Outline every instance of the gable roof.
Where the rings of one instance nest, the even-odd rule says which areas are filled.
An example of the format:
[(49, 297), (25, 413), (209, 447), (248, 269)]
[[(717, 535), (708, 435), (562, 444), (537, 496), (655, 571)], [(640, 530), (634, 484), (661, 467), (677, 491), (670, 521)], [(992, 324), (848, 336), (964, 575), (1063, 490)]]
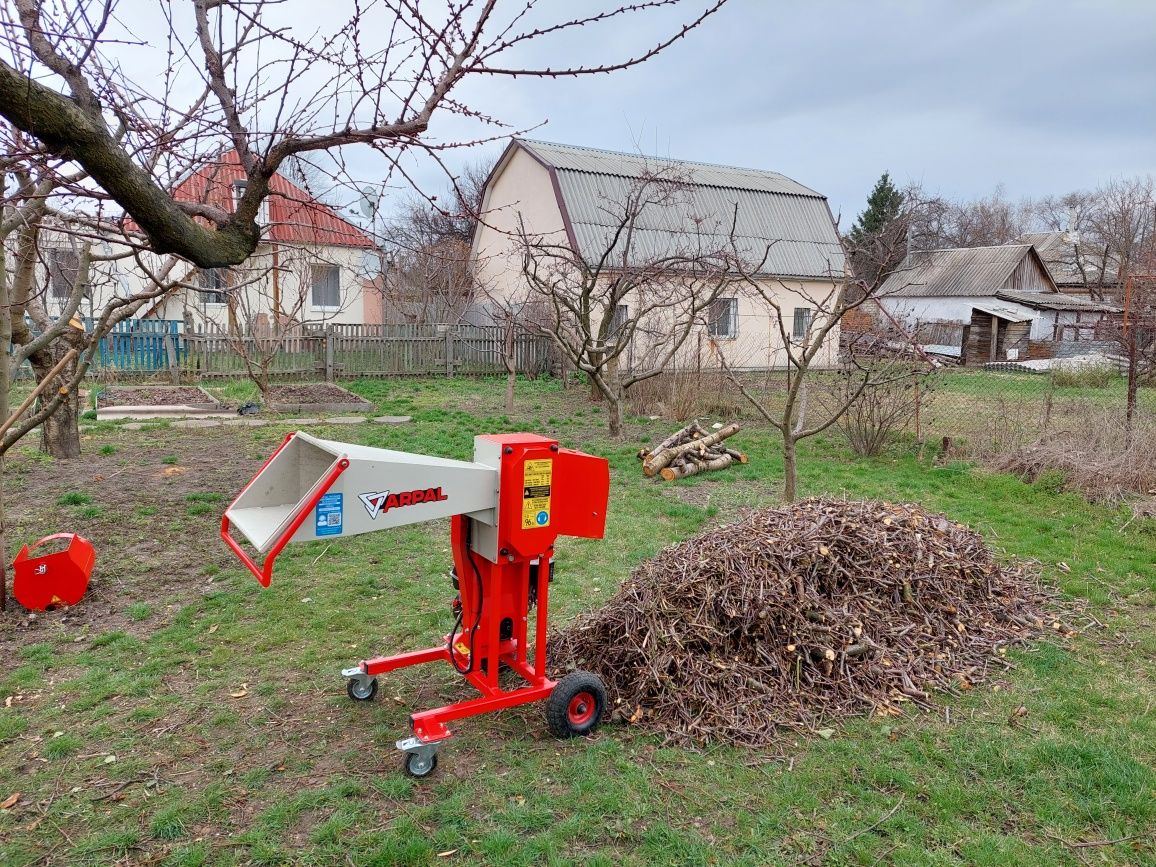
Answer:
[(993, 296), (1003, 290), (1013, 288), (1006, 285), (1016, 270), (1028, 259), (1038, 267), (1050, 293), (1058, 291), (1039, 255), (1030, 244), (966, 248), (957, 248), (912, 252), (883, 283), (877, 293), (879, 297), (963, 297)]
[[(1097, 286), (1106, 281), (1111, 283), (1116, 281), (1116, 263), (1110, 256), (1104, 273), (1100, 274), (1098, 258), (1086, 249), (1078, 250), (1079, 235), (1064, 231), (1026, 233), (1018, 239), (1018, 243), (1033, 244), (1058, 286), (1073, 286), (1082, 288), (1086, 285)], [(1087, 274), (1086, 280), (1078, 265), (1081, 255)]]
[(616, 220), (607, 210), (625, 201), (639, 179), (663, 171), (689, 176), (685, 202), (680, 208), (645, 209), (639, 217), (633, 242), (641, 260), (672, 254), (680, 240), (697, 233), (720, 247), (727, 245), (732, 221), (737, 217), (734, 234), (739, 253), (752, 262), (760, 262), (769, 242), (773, 242), (760, 272), (781, 277), (842, 278), (845, 269), (843, 252), (825, 196), (775, 172), (645, 156), (525, 139), (513, 139), (507, 154), (520, 147), (549, 170), (571, 242), (587, 262), (597, 259), (610, 243)]
[[(374, 247), (373, 241), (357, 227), (340, 217), (334, 210), (279, 174), (274, 174), (269, 183), (270, 191), (266, 199), (268, 223), (262, 234), (262, 240), (290, 244), (368, 248)], [(234, 208), (234, 182), (246, 181), (246, 175), (234, 150), (230, 150), (196, 170), (174, 188), (173, 196), (175, 200), (210, 204), (230, 213)]]

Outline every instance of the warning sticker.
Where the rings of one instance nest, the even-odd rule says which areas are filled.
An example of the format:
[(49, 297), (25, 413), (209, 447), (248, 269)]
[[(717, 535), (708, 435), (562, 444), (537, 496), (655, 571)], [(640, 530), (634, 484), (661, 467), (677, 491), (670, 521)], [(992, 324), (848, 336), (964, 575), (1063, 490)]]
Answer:
[(323, 536), (340, 535), (343, 531), (343, 493), (328, 493), (321, 497), (315, 509), (315, 536)]
[(526, 460), (524, 469), (522, 524), (523, 529), (546, 527), (550, 522), (550, 502), (553, 459)]

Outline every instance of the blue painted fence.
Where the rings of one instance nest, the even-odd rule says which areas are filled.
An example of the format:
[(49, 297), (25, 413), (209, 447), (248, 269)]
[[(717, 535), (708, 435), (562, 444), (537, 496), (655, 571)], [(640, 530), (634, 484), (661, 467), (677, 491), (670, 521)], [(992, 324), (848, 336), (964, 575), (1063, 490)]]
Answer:
[[(108, 335), (100, 340), (97, 352), (93, 360), (93, 368), (100, 370), (161, 371), (169, 369), (169, 349), (166, 343), (166, 337), (171, 341), (177, 366), (187, 357), (188, 350), (183, 331), (184, 323), (178, 320), (130, 319), (118, 323)], [(94, 323), (86, 321), (86, 327), (91, 329)]]

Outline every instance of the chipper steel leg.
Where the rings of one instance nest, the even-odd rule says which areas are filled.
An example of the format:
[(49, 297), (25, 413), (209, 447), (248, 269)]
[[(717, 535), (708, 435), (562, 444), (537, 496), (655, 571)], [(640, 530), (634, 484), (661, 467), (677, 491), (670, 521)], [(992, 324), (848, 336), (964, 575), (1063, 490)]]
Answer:
[[(531, 434), (477, 436), (473, 463), (334, 442), (298, 433), (290, 435), (226, 511), (222, 524), (222, 538), (264, 586), (269, 584), (274, 559), (287, 543), (367, 532), (450, 516), (455, 583), (459, 594), (452, 607), (457, 619), (453, 629), (436, 647), (366, 660), (342, 672), (350, 699), (372, 702), (378, 690), (378, 676), (401, 668), (438, 661), (449, 662), (478, 693), (478, 697), (410, 715), (414, 736), (396, 741), (405, 756), (404, 772), (415, 777), (429, 776), (437, 767), (437, 749), (451, 734), (448, 722), (545, 699), (548, 728), (557, 736), (568, 737), (590, 733), (598, 724), (605, 708), (605, 687), (595, 674), (574, 671), (556, 682), (546, 675), (546, 631), (555, 539), (559, 536), (603, 537), (609, 481), (606, 460), (559, 447), (557, 441)], [(259, 566), (229, 534), (234, 527), (267, 559)], [(511, 690), (501, 688), (498, 675), (504, 666), (523, 682)], [(530, 613), (535, 609), (532, 660), (530, 652)]]

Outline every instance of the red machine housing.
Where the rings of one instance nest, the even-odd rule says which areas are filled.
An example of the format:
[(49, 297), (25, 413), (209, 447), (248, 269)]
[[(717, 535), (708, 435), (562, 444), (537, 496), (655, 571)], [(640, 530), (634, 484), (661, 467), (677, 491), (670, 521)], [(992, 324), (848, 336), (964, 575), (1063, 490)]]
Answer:
[[(84, 597), (95, 561), (95, 549), (88, 540), (74, 533), (58, 533), (41, 539), (30, 546), (24, 546), (14, 561), (13, 595), (20, 604), (29, 610), (44, 610), (59, 605), (75, 605)], [(66, 542), (64, 549), (32, 557), (32, 552), (52, 542)]]
[[(547, 698), (556, 684), (546, 676), (546, 636), (551, 566), (557, 536), (600, 538), (604, 535), (609, 488), (609, 472), (607, 460), (560, 447), (557, 441), (537, 435), (522, 433), (481, 437), (500, 449), (499, 491), (496, 527), (495, 561), (479, 553), (475, 522), (463, 515), (452, 517), (451, 536), (454, 565), (460, 596), (459, 626), (438, 647), (363, 661), (358, 667), (364, 676), (371, 677), (408, 666), (439, 660), (447, 660), (481, 693), (478, 698), (411, 715), (414, 733), (424, 743), (438, 742), (450, 736), (447, 722)], [(499, 687), (498, 676), (502, 663), (520, 676), (526, 684), (508, 691)], [(529, 613), (535, 603), (537, 607), (531, 652)], [(590, 713), (581, 704), (575, 706), (575, 714)]]

